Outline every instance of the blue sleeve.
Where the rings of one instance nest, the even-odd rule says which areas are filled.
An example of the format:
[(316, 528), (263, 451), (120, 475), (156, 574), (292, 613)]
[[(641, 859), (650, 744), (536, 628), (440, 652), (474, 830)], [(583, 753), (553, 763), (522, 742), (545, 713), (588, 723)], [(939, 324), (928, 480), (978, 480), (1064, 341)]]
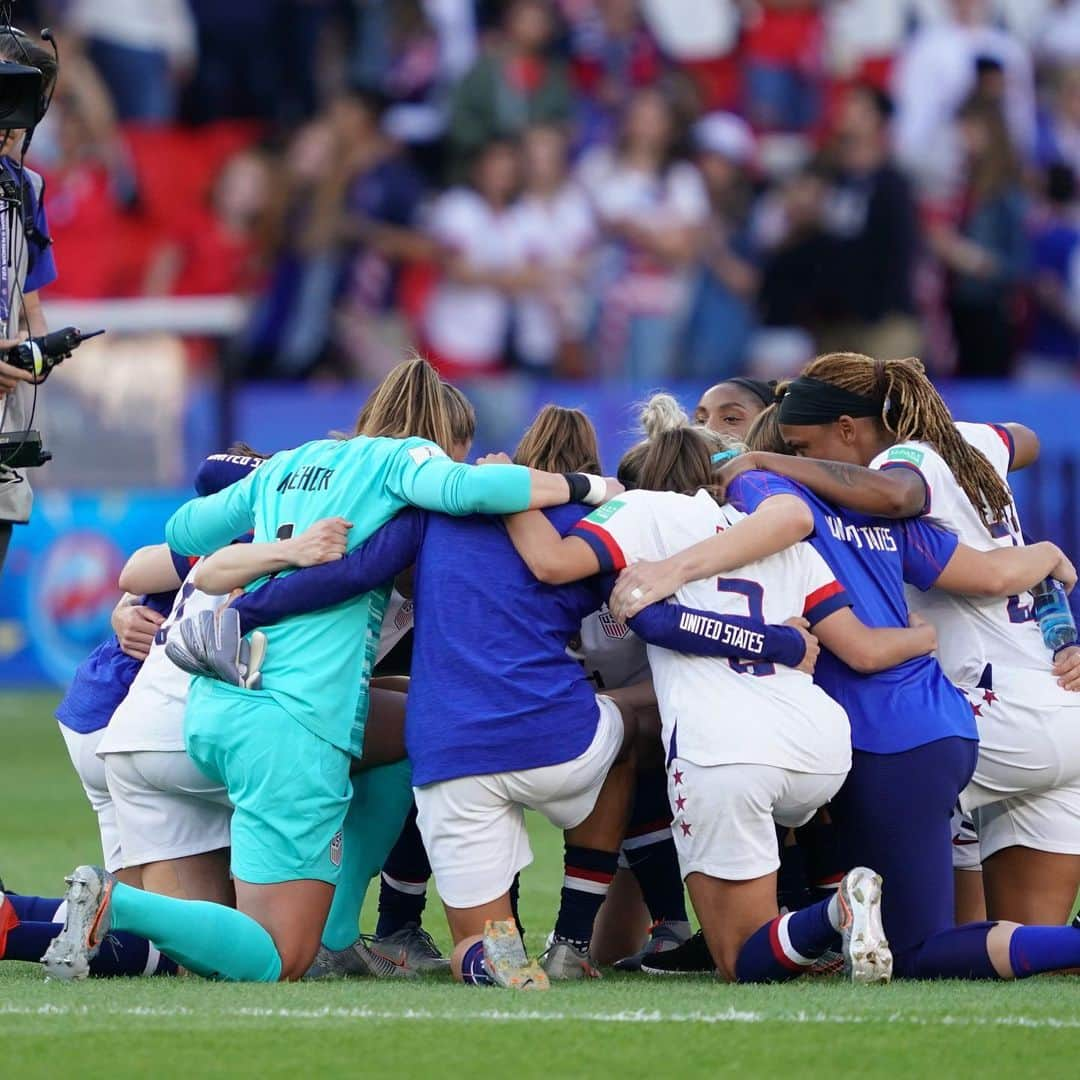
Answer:
[(336, 605), (371, 591), (392, 579), (415, 562), (423, 532), (423, 514), (414, 510), (407, 510), (397, 515), (341, 560), (273, 577), (255, 589), (234, 601), (233, 606), (239, 611), (242, 633), (278, 622), (289, 616), (311, 612)]
[(728, 487), (727, 496), (729, 502), (737, 509), (746, 514), (751, 514), (767, 499), (773, 496), (782, 494), (793, 495), (805, 501), (806, 492), (801, 486), (788, 478), (764, 471), (752, 470), (736, 477)]
[(35, 228), (42, 239), (34, 242), (34, 257), (31, 261), (32, 265), (27, 274), (23, 287), (23, 292), (33, 292), (54, 282), (58, 275), (48, 226), (43, 197), (39, 196), (35, 216)]
[(166, 539), (170, 547), (181, 554), (202, 555), (209, 554), (228, 544), (234, 539), (252, 530), (254, 526), (254, 483), (258, 475), (257, 469), (247, 477), (211, 495), (190, 500), (179, 508), (166, 523)]
[(185, 579), (190, 571), (193, 564), (192, 557), (178, 553), (170, 548), (170, 554), (174, 569), (181, 582)]
[(687, 654), (773, 661), (789, 667), (798, 666), (805, 654), (805, 646), (802, 636), (792, 627), (771, 625), (748, 617), (724, 615), (659, 601), (648, 606), (627, 622), (630, 628), (647, 643)]
[(903, 574), (905, 582), (925, 591), (933, 586), (956, 550), (960, 539), (955, 535), (916, 518), (894, 523), (899, 527), (897, 531), (903, 541)]
[(460, 516), (478, 513), (497, 514), (515, 513), (528, 509), (531, 497), (531, 478), (528, 468), (515, 465), (497, 465), (475, 466), (454, 462), (433, 444), (420, 440), (406, 440), (387, 476), (387, 488), (404, 501), (419, 508)]

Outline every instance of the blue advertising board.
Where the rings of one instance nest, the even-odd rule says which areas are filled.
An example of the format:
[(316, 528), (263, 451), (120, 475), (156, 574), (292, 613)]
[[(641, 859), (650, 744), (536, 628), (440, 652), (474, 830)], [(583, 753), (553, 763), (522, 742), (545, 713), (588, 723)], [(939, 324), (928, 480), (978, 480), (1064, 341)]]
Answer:
[(109, 616), (119, 597), (117, 578), (128, 556), (140, 546), (162, 542), (165, 521), (188, 493), (134, 492), (77, 494), (50, 492), (37, 494), (31, 523), (15, 529), (0, 585), (0, 684), (9, 687), (68, 683), (76, 666), (110, 631)]

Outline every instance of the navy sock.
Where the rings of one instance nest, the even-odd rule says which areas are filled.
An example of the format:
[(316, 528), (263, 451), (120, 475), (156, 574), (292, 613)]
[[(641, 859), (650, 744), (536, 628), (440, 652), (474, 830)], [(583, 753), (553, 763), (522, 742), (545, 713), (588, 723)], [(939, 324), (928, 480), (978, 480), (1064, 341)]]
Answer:
[(426, 902), (426, 891), (431, 869), (416, 822), (416, 808), (414, 804), (401, 832), (384, 865), (381, 877), (379, 901), (379, 914), (376, 930), (376, 937), (385, 937), (410, 924), (420, 925)]
[[(947, 929), (931, 936), (915, 949), (894, 954), (894, 977), (924, 979), (954, 978), (963, 979), (994, 980), (1000, 978), (990, 961), (986, 945), (987, 935), (996, 923), (984, 921)], [(1080, 943), (1080, 934), (1075, 935)]]
[(783, 915), (766, 923), (751, 935), (738, 954), (735, 975), (739, 982), (775, 982), (786, 981), (803, 974), (815, 959), (839, 944), (840, 936), (833, 924), (833, 914), (829, 911), (833, 901), (830, 897), (801, 910)]
[(466, 985), (483, 986), (490, 986), (494, 984), (484, 964), (483, 941), (476, 941), (465, 953), (462, 960), (462, 980)]
[[(805, 879), (807, 891), (807, 902), (829, 899), (834, 895), (846, 871), (838, 844), (836, 826), (830, 821), (821, 819), (820, 814), (808, 824), (795, 829), (796, 847), (802, 854), (805, 867)], [(783, 863), (784, 854), (782, 850), (781, 858)]]
[[(145, 938), (123, 931), (116, 931), (109, 934), (103, 942), (97, 955), (90, 962), (90, 976), (99, 977), (158, 975), (176, 975), (177, 963), (162, 954)], [(52, 941), (64, 927), (62, 923), (35, 921), (22, 921), (8, 933), (4, 958), (38, 963)]]
[(777, 878), (777, 903), (781, 912), (797, 911), (815, 902), (808, 888), (806, 850), (798, 843), (787, 846), (784, 842), (787, 829), (778, 829), (778, 843), (780, 858), (780, 865)]
[(640, 887), (644, 901), (654, 923), (688, 921), (682, 877), (671, 829), (672, 816), (667, 794), (667, 778), (664, 770), (651, 770), (639, 775), (622, 852)]
[(560, 908), (554, 932), (555, 940), (565, 941), (586, 952), (591, 941), (596, 915), (606, 896), (616, 871), (618, 859), (617, 853), (581, 847), (567, 843), (565, 847), (565, 869)]
[(50, 898), (9, 893), (5, 894), (19, 919), (28, 922), (45, 922), (64, 921), (56, 918), (56, 913), (63, 902), (63, 898)]
[(1020, 926), (1014, 930), (1009, 947), (1009, 961), (1016, 978), (1024, 978), (1037, 974), (1071, 968), (1080, 967), (1080, 930), (1073, 926)]

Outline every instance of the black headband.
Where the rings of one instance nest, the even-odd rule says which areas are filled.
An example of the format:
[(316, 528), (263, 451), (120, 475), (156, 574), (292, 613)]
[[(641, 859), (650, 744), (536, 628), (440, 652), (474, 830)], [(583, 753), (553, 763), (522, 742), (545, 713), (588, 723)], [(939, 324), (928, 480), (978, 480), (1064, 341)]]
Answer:
[(854, 418), (880, 416), (884, 405), (877, 399), (860, 395), (839, 388), (827, 382), (809, 377), (799, 377), (791, 382), (780, 402), (779, 413), (779, 423), (797, 426), (831, 423), (845, 415)]
[(726, 380), (728, 383), (736, 385), (756, 396), (766, 407), (774, 402), (776, 381), (768, 382), (744, 376), (739, 376)]

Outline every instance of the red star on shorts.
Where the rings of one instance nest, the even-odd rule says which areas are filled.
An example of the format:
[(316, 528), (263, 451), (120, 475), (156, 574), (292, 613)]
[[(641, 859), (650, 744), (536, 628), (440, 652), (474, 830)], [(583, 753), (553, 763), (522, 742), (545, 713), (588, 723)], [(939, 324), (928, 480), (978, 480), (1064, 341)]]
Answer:
[(676, 769), (674, 773), (673, 781), (676, 786), (681, 785), (683, 781), (683, 773)]
[(997, 695), (992, 690), (986, 690), (983, 696), (983, 700), (988, 706), (998, 699)]
[(981, 717), (982, 713), (981, 708), (979, 705), (972, 703), (972, 710), (975, 717)]
[(683, 836), (691, 836), (691, 825), (685, 822), (679, 822), (681, 828)]
[(684, 809), (686, 801), (686, 797), (682, 796), (678, 796), (676, 799), (676, 807), (677, 811), (681, 811)]

